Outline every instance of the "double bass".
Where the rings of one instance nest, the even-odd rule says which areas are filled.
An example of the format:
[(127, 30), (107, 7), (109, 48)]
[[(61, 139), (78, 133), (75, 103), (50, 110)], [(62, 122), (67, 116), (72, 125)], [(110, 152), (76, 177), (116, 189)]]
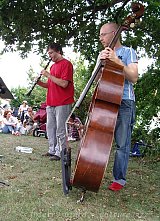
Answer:
[[(123, 92), (125, 77), (123, 71), (123, 66), (117, 64), (107, 59), (104, 64), (102, 74), (94, 93), (91, 104), (89, 110), (88, 115), (80, 143), (79, 151), (78, 152), (72, 177), (72, 182), (70, 182), (71, 170), (71, 152), (70, 148), (65, 149), (67, 150), (62, 150), (62, 167), (63, 187), (64, 193), (68, 193), (72, 186), (79, 188), (85, 191), (87, 190), (89, 191), (98, 192), (107, 166), (111, 150), (119, 107), (121, 103)], [(137, 3), (133, 3), (132, 8), (133, 14), (132, 14), (126, 18), (122, 25), (120, 25), (112, 40), (109, 45), (110, 48), (113, 49), (120, 35), (123, 30), (128, 30), (131, 24), (135, 23), (144, 13), (144, 8), (142, 4)], [(71, 113), (72, 114), (75, 108), (79, 108), (80, 105), (93, 82), (102, 67), (102, 61), (100, 61), (82, 93), (79, 99), (75, 105)], [(67, 119), (66, 126), (68, 122)]]

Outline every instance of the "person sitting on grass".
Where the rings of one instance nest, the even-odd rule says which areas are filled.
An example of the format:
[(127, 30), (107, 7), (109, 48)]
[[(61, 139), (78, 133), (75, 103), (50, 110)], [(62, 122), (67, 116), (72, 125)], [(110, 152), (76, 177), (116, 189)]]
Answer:
[(68, 141), (76, 141), (80, 139), (80, 133), (79, 129), (82, 124), (79, 118), (74, 115), (76, 114), (72, 113), (69, 120), (68, 129)]
[(28, 106), (28, 102), (24, 100), (20, 106), (18, 110), (18, 115), (22, 124), (23, 124), (25, 114), (27, 113)]
[(34, 119), (35, 114), (34, 113), (32, 107), (28, 107), (27, 112), (24, 117), (23, 126), (26, 130), (26, 135), (28, 135), (32, 133), (34, 128), (34, 124), (36, 121)]
[(20, 134), (18, 126), (18, 119), (16, 117), (12, 116), (12, 111), (10, 110), (6, 110), (4, 113), (3, 124), (4, 126), (2, 128), (2, 132), (6, 134), (11, 133), (11, 134), (19, 136)]

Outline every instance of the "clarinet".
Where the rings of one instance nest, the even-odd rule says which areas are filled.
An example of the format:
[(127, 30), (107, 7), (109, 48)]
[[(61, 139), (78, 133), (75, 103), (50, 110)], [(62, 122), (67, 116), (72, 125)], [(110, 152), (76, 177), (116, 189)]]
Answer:
[[(30, 96), (35, 86), (36, 86), (42, 75), (41, 73), (39, 76), (40, 77), (38, 77), (30, 90), (26, 95), (26, 96)], [(52, 60), (51, 58), (46, 65), (44, 69), (45, 70), (46, 70)]]

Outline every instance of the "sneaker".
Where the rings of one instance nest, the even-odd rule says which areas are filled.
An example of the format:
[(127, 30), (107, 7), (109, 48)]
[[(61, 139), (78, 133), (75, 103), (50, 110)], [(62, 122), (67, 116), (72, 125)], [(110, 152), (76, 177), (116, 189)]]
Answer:
[(113, 182), (108, 188), (108, 189), (113, 191), (117, 191), (121, 190), (124, 186), (116, 182)]
[(50, 152), (45, 152), (47, 153), (41, 154), (43, 155), (41, 156), (50, 157), (55, 155), (48, 153)]
[(50, 160), (53, 161), (54, 160), (55, 161), (59, 161), (60, 159), (60, 157), (55, 155), (54, 155), (50, 157)]

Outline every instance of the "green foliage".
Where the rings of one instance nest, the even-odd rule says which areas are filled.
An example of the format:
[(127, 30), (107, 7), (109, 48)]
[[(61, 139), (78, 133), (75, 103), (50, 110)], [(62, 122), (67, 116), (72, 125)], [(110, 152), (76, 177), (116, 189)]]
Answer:
[[(160, 105), (159, 107), (160, 101), (160, 86), (159, 88), (160, 82), (160, 62), (157, 62), (155, 66), (153, 64), (150, 68), (149, 67), (147, 72), (140, 77), (136, 85), (135, 86), (136, 102), (137, 106), (137, 122), (134, 131), (134, 135), (135, 139), (144, 140), (149, 144), (150, 144), (158, 148), (160, 147), (160, 130), (159, 126), (160, 122)], [(155, 117), (156, 122), (155, 127), (151, 129), (151, 124), (153, 121)]]
[[(31, 0), (18, 1), (14, 0), (3, 0), (0, 4), (0, 35), (6, 46), (5, 50), (18, 50), (24, 57), (36, 45), (38, 49), (37, 53), (41, 53), (44, 54), (44, 50), (50, 41), (59, 41), (63, 47), (64, 46), (72, 44), (69, 39), (72, 39), (75, 50), (80, 51), (85, 57), (88, 60), (94, 61), (100, 48), (98, 35), (101, 24), (110, 21), (115, 21), (121, 24), (131, 11), (131, 1), (129, 0), (124, 1), (122, 0), (111, 1), (113, 0), (84, 1), (70, 0), (57, 0), (53, 1), (47, 0), (46, 1), (38, 0), (33, 1)], [(135, 48), (145, 49), (145, 52), (151, 57), (159, 57), (159, 36), (160, 24), (159, 20), (160, 12), (160, 4), (159, 0), (141, 0), (140, 2), (145, 5), (145, 12), (141, 23), (138, 28), (134, 30), (134, 34), (126, 34), (126, 38), (123, 39), (124, 44), (131, 45)]]
[(148, 67), (148, 71), (140, 77), (136, 85), (135, 84), (135, 89), (137, 105), (137, 114), (142, 121), (141, 124), (144, 125), (149, 126), (153, 117), (158, 117), (158, 113), (160, 112), (160, 106), (158, 105), (160, 102), (160, 87), (159, 89), (160, 81), (160, 71), (158, 62), (157, 61), (156, 67), (152, 66), (149, 69)]
[(27, 93), (27, 89), (23, 87), (18, 86), (17, 88), (13, 88), (11, 89), (11, 93), (12, 93), (14, 98), (15, 99), (11, 100), (11, 106), (14, 107), (19, 107), (22, 103), (23, 100), (27, 100), (25, 98), (25, 94)]
[[(75, 101), (77, 102), (80, 98), (81, 100), (81, 94), (83, 91), (90, 77), (89, 74), (91, 75), (91, 73), (83, 57), (80, 57), (79, 60), (73, 62), (75, 66), (74, 77), (75, 96)], [(82, 121), (84, 123), (87, 116), (87, 111), (88, 113), (89, 106), (91, 102), (91, 98), (93, 93), (93, 86), (92, 86), (86, 95), (79, 108), (75, 110), (76, 115), (78, 115)]]

